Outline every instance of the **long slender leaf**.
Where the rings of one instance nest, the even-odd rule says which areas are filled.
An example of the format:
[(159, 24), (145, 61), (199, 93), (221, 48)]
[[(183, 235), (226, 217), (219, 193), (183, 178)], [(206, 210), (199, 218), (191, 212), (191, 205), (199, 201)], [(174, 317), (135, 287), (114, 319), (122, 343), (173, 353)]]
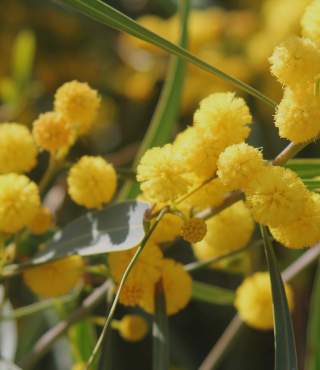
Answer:
[(317, 271), (313, 288), (311, 302), (311, 306), (310, 310), (308, 326), (307, 343), (307, 348), (306, 361), (305, 370), (316, 370), (320, 369), (320, 306), (320, 266), (319, 264)]
[(305, 178), (310, 178), (318, 176), (320, 176), (320, 160), (312, 158), (313, 159), (307, 158), (301, 158), (297, 159), (293, 159), (289, 161), (286, 165), (287, 168), (289, 168), (297, 173), (300, 177)]
[(192, 297), (193, 299), (212, 304), (226, 305), (233, 304), (234, 298), (234, 292), (230, 290), (197, 281), (193, 281), (192, 286)]
[(140, 25), (132, 19), (105, 3), (99, 0), (60, 0), (64, 3), (67, 4), (86, 15), (94, 20), (118, 30), (125, 32), (158, 46), (168, 52), (180, 57), (206, 71), (224, 80), (229, 82), (238, 88), (259, 99), (271, 106), (275, 107), (276, 103), (249, 85), (225, 73), (213, 66), (203, 61), (185, 49), (165, 39)]
[(265, 226), (261, 226), (261, 231), (264, 242), (264, 245), (266, 257), (270, 275), (272, 289), (274, 318), (275, 328), (274, 327), (275, 335), (275, 370), (298, 370), (298, 366), (294, 334), (291, 317), (289, 311), (288, 304), (283, 283), (277, 262), (267, 230)]
[(153, 331), (153, 365), (152, 370), (168, 370), (170, 366), (169, 338), (168, 319), (166, 312), (166, 308), (165, 297), (163, 292), (158, 283), (158, 288), (160, 288), (156, 290), (155, 300), (156, 306), (156, 311), (154, 316)]
[[(133, 165), (135, 169), (141, 157), (147, 149), (156, 146), (160, 146), (168, 142), (170, 138), (179, 113), (181, 96), (186, 68), (186, 63), (180, 58), (172, 56), (164, 85), (157, 106), (146, 134), (137, 154)], [(187, 44), (188, 18), (190, 7), (189, 0), (183, 0), (180, 12), (181, 14), (181, 34), (179, 44), (185, 48)], [(135, 198), (139, 191), (138, 183), (129, 180), (124, 186), (119, 197), (121, 199), (128, 199)]]

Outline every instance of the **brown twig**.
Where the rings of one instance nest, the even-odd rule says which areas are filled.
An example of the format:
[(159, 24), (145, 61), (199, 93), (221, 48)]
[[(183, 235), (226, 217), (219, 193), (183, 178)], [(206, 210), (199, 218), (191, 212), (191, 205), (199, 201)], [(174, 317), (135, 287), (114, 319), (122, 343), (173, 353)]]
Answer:
[(97, 288), (82, 302), (81, 307), (75, 310), (70, 316), (53, 327), (46, 332), (43, 336), (39, 338), (32, 350), (26, 357), (22, 359), (20, 365), (24, 370), (28, 370), (32, 369), (37, 362), (49, 351), (51, 347), (57, 339), (67, 331), (69, 327), (83, 318), (96, 306), (102, 301), (106, 299), (108, 290), (112, 287), (112, 283), (109, 279), (106, 282)]

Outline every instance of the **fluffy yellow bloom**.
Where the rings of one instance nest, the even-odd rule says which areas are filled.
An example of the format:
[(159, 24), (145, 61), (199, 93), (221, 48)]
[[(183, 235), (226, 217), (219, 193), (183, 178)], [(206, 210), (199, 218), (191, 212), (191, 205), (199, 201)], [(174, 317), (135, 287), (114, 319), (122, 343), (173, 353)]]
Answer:
[(129, 282), (127, 281), (123, 287), (120, 293), (119, 300), (120, 303), (126, 306), (133, 306), (131, 307), (138, 305), (143, 298), (144, 296), (149, 290), (148, 288), (150, 284), (149, 282), (144, 281), (139, 277), (133, 276), (135, 277), (131, 278)]
[(116, 190), (117, 182), (116, 173), (112, 165), (101, 157), (87, 156), (83, 156), (70, 170), (67, 181), (68, 183), (68, 192), (73, 201), (88, 208), (99, 208), (111, 200)]
[(274, 238), (288, 248), (304, 248), (313, 246), (320, 241), (320, 195), (313, 193), (309, 197), (302, 212), (298, 216), (296, 220), (289, 224), (270, 229), (271, 232)]
[(188, 172), (194, 173), (198, 178), (199, 181), (205, 180), (215, 174), (217, 158), (220, 150), (220, 144), (215, 137), (208, 129), (204, 129), (200, 127), (196, 127), (189, 127), (178, 135), (173, 145), (173, 149), (178, 153), (184, 166)]
[(146, 335), (148, 331), (148, 325), (145, 319), (138, 315), (126, 315), (119, 321), (113, 320), (112, 324), (112, 328), (117, 329), (121, 337), (128, 341), (133, 342), (139, 341), (143, 339)]
[(320, 12), (320, 4), (319, 0), (314, 0), (307, 8), (302, 19), (302, 31), (304, 36), (310, 39), (316, 43), (319, 48), (320, 46), (320, 20), (319, 16)]
[(253, 121), (248, 107), (242, 98), (237, 98), (234, 93), (229, 92), (227, 93), (218, 93), (210, 95), (201, 101), (199, 109), (194, 113), (194, 122), (196, 126), (206, 128), (209, 130), (216, 139), (222, 151), (226, 147), (230, 145), (242, 142), (247, 138), (250, 132), (250, 128), (247, 126)]
[(69, 124), (61, 114), (54, 112), (46, 112), (48, 113), (41, 114), (38, 118), (33, 124), (33, 136), (38, 146), (50, 152), (55, 153), (57, 150), (69, 147), (74, 141), (74, 132)]
[[(183, 265), (170, 259), (164, 259), (162, 270), (161, 278), (166, 304), (166, 311), (168, 315), (172, 315), (178, 312), (187, 306), (191, 298), (192, 290), (192, 280), (189, 274), (184, 270)], [(154, 313), (155, 309), (154, 294), (155, 296), (155, 286), (154, 284), (147, 295), (146, 293), (144, 297), (141, 301), (140, 304), (143, 309), (149, 313)]]
[(39, 208), (31, 221), (28, 225), (29, 230), (34, 234), (37, 235), (42, 234), (46, 232), (52, 228), (54, 223), (53, 222), (53, 216), (49, 209), (47, 208)]
[(185, 172), (185, 169), (181, 160), (176, 154), (171, 144), (168, 144), (163, 147), (156, 147), (148, 150), (141, 159), (137, 169), (137, 179), (141, 184), (141, 189), (148, 199), (161, 202), (172, 201), (187, 192), (190, 185), (190, 179), (189, 174)]
[(221, 212), (217, 215), (207, 220), (207, 233), (204, 239), (194, 246), (194, 252), (197, 258), (201, 260), (209, 258), (217, 257), (228, 254), (245, 246), (251, 239), (254, 228), (254, 223), (250, 213), (243, 202), (239, 201)]
[(222, 182), (229, 188), (234, 189), (245, 189), (248, 184), (254, 179), (265, 166), (265, 162), (260, 151), (257, 149), (245, 143), (237, 144), (227, 147), (220, 155), (218, 161), (218, 169), (217, 173)]
[(175, 240), (180, 234), (183, 221), (178, 215), (167, 213), (160, 221), (151, 236), (149, 240), (150, 242), (157, 243), (167, 242)]
[(25, 126), (15, 123), (2, 123), (0, 126), (0, 174), (12, 172), (21, 173), (28, 172), (35, 166), (36, 162), (37, 150), (31, 134)]
[(203, 219), (197, 218), (191, 218), (184, 223), (181, 230), (181, 235), (183, 239), (191, 243), (196, 243), (201, 241), (205, 236), (207, 232), (207, 227), (206, 223)]
[(54, 297), (66, 294), (78, 283), (81, 277), (84, 264), (82, 258), (79, 256), (72, 256), (60, 260), (30, 268), (23, 272), (23, 278), (26, 285), (36, 294), (42, 297)]
[(12, 174), (7, 174), (5, 175), (0, 175), (0, 231), (2, 232), (13, 233), (18, 231), (29, 224), (36, 214), (40, 205), (40, 199), (37, 185), (24, 175)]
[(215, 178), (197, 190), (191, 195), (182, 202), (178, 204), (178, 208), (182, 210), (187, 212), (192, 209), (198, 210), (202, 210), (206, 208), (211, 207), (217, 206), (222, 203), (229, 189), (223, 184), (219, 178)]
[(64, 84), (56, 91), (54, 105), (55, 111), (61, 113), (68, 123), (72, 124), (80, 135), (85, 134), (90, 130), (96, 117), (100, 102), (100, 98), (96, 90), (92, 89), (88, 84), (77, 81), (72, 81)]
[(293, 87), (313, 82), (315, 77), (320, 73), (320, 51), (311, 40), (297, 37), (292, 37), (275, 48), (272, 56), (270, 57), (271, 69), (272, 74), (276, 76), (282, 84)]
[(280, 167), (269, 166), (260, 172), (258, 177), (254, 179), (246, 190), (246, 200), (255, 220), (260, 223), (275, 227), (293, 222), (297, 219), (304, 208), (308, 193), (301, 179), (291, 170)]
[[(300, 98), (300, 94), (293, 93), (292, 89), (286, 88), (284, 93), (284, 97), (278, 106), (275, 116), (275, 126), (278, 127), (280, 136), (289, 140), (295, 143), (301, 143), (312, 139), (318, 135), (320, 131), (320, 112), (318, 99), (307, 94), (305, 99)], [(301, 95), (304, 93), (302, 88)]]
[[(262, 330), (268, 330), (273, 328), (273, 306), (271, 284), (269, 274), (264, 272), (258, 272), (245, 279), (236, 291), (235, 306), (242, 320), (250, 326)], [(289, 285), (285, 283), (285, 289), (288, 301), (289, 309), (293, 310), (293, 293)]]

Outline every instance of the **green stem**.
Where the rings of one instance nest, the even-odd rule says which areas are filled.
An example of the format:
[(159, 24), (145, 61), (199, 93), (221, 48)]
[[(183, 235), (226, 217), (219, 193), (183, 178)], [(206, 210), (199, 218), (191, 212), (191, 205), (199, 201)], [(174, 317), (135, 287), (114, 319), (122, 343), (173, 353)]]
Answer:
[(159, 215), (154, 223), (146, 234), (143, 240), (132, 258), (127, 266), (125, 271), (122, 277), (115, 296), (110, 309), (104, 326), (93, 351), (87, 363), (86, 368), (88, 370), (94, 365), (96, 359), (104, 340), (116, 309), (122, 289), (134, 265), (142, 252), (153, 232), (161, 220), (164, 215), (168, 210), (167, 208), (164, 208)]

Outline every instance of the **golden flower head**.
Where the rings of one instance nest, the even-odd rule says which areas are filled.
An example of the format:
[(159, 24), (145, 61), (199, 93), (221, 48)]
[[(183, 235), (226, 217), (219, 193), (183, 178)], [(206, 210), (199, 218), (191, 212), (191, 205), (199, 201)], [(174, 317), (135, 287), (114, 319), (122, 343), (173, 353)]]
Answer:
[(318, 0), (313, 0), (309, 6), (307, 7), (302, 19), (302, 30), (303, 34), (305, 37), (310, 39), (316, 43), (319, 48), (320, 46), (320, 20), (319, 16), (320, 12), (320, 4)]
[(205, 236), (207, 232), (207, 227), (206, 223), (203, 219), (197, 218), (191, 218), (185, 222), (182, 227), (181, 231), (181, 235), (183, 239), (191, 243), (196, 243), (201, 241)]
[(136, 342), (142, 340), (146, 335), (148, 331), (148, 325), (145, 319), (138, 315), (129, 314), (124, 316), (120, 321), (112, 321), (112, 328), (117, 329), (121, 337), (126, 340), (132, 342)]
[[(178, 312), (187, 306), (191, 298), (192, 288), (192, 280), (188, 272), (186, 272), (181, 264), (171, 259), (164, 259), (164, 262), (162, 266), (161, 280), (165, 298), (166, 306), (166, 312), (168, 315), (172, 315)], [(149, 313), (154, 313), (155, 309), (154, 294), (155, 296), (155, 284), (151, 287), (150, 285), (149, 293), (144, 295), (144, 298), (140, 301), (140, 306)]]
[(69, 124), (62, 115), (56, 112), (46, 112), (48, 113), (41, 114), (33, 124), (33, 136), (36, 142), (39, 147), (52, 153), (54, 153), (60, 149), (68, 148), (72, 145), (75, 139), (75, 135), (73, 130)]
[[(263, 272), (259, 272), (245, 279), (236, 291), (235, 306), (242, 320), (250, 326), (257, 329), (264, 330), (268, 330), (273, 328), (273, 304), (270, 278), (268, 273)], [(291, 311), (293, 307), (293, 294), (289, 285), (285, 283), (285, 288), (289, 306)]]
[(301, 179), (291, 170), (280, 167), (266, 166), (252, 182), (246, 190), (246, 200), (255, 220), (260, 223), (275, 227), (293, 222), (297, 219), (304, 208), (308, 193)]
[(101, 157), (87, 156), (83, 156), (70, 170), (67, 181), (68, 183), (68, 192), (73, 201), (88, 208), (100, 208), (104, 204), (111, 200), (116, 190), (117, 182), (116, 173), (112, 165)]
[(3, 174), (11, 172), (22, 173), (28, 172), (36, 165), (37, 150), (30, 131), (23, 125), (15, 123), (2, 123), (0, 126), (0, 174)]
[(23, 273), (23, 278), (26, 285), (36, 294), (42, 297), (54, 297), (66, 294), (78, 283), (82, 275), (84, 264), (82, 258), (79, 256), (73, 256), (27, 269)]
[(29, 230), (34, 234), (37, 235), (42, 234), (46, 232), (52, 228), (54, 224), (53, 220), (53, 216), (51, 212), (48, 208), (43, 208), (38, 209), (35, 215), (31, 221), (28, 225)]
[(18, 231), (29, 224), (36, 214), (40, 205), (40, 199), (37, 185), (24, 175), (13, 174), (0, 175), (0, 232), (13, 233)]
[(85, 134), (89, 132), (96, 117), (100, 102), (100, 98), (96, 90), (92, 89), (88, 84), (77, 81), (72, 81), (64, 84), (56, 91), (54, 105), (55, 111), (60, 113), (68, 123), (74, 126), (80, 135)]

